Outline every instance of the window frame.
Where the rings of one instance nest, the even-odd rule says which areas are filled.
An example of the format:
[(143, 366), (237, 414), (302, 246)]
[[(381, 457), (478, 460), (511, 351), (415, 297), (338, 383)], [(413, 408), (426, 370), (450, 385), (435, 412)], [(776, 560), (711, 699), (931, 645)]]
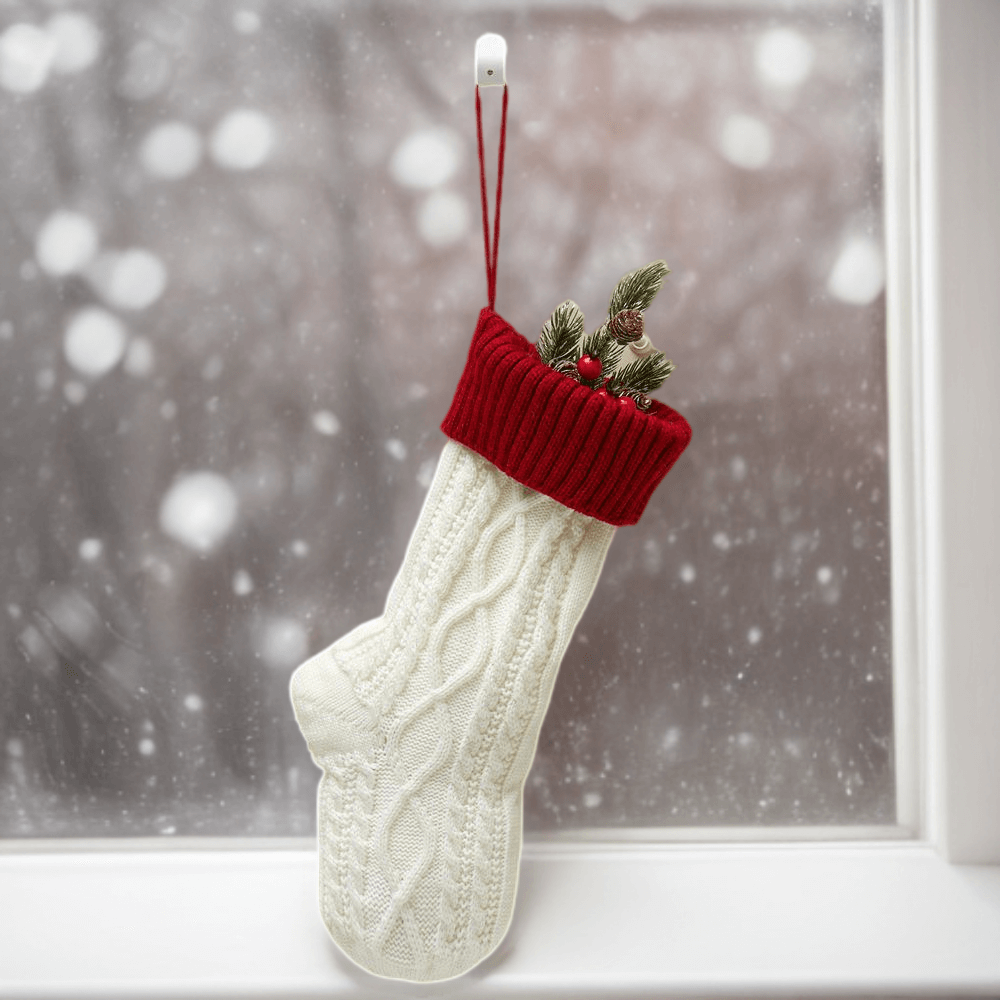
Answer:
[(992, 651), (1000, 647), (997, 569), (1000, 565), (1000, 398), (989, 381), (1000, 367), (1000, 288), (989, 268), (997, 261), (1000, 208), (992, 183), (1000, 171), (1000, 64), (990, 42), (1000, 30), (1000, 7), (990, 0), (886, 0), (886, 143), (890, 417), (898, 751), (902, 758), (898, 835), (847, 842), (796, 840), (709, 843), (699, 837), (670, 843), (533, 841), (526, 844), (514, 924), (500, 950), (475, 971), (452, 985), (421, 988), (379, 980), (353, 967), (330, 942), (318, 917), (315, 852), (294, 841), (247, 842), (187, 840), (166, 851), (161, 840), (0, 844), (0, 896), (6, 921), (0, 940), (0, 995), (7, 997), (315, 997), (445, 995), (500, 997), (988, 994), (1000, 991), (1000, 732), (995, 723), (1000, 677)]

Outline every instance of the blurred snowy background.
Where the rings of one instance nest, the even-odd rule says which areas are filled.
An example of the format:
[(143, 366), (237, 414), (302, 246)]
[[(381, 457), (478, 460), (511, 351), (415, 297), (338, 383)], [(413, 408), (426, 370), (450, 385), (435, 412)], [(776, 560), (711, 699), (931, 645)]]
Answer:
[[(525, 796), (528, 831), (627, 826), (886, 823), (894, 819), (881, 185), (881, 8), (870, 2), (351, 3), (298, 0), (7, 2), (0, 6), (0, 544), (0, 836), (17, 837), (135, 835), (298, 835), (312, 832), (316, 777), (287, 702), (288, 676), (305, 656), (381, 610), (444, 440), (439, 428), (485, 296), (471, 72), (473, 39), (490, 29), (508, 38), (511, 99), (497, 309), (530, 339), (558, 301), (576, 298), (593, 328), (618, 277), (659, 256), (674, 269), (647, 318), (652, 339), (679, 367), (658, 395), (689, 417), (695, 439), (635, 527), (619, 530), (600, 584), (564, 662)], [(494, 165), (500, 92), (484, 91), (488, 161)]]

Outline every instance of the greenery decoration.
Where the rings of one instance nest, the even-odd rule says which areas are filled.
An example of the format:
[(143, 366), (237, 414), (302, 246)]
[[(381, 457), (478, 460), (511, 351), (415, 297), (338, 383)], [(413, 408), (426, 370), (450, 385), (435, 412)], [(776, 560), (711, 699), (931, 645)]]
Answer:
[(567, 300), (558, 306), (543, 326), (536, 348), (540, 359), (549, 366), (596, 391), (612, 396), (632, 398), (639, 409), (646, 410), (652, 406), (648, 394), (659, 388), (676, 367), (662, 352), (653, 349), (645, 335), (644, 313), (662, 287), (669, 269), (663, 260), (656, 260), (626, 275), (617, 284), (610, 298), (608, 320), (592, 333), (586, 335), (584, 313), (574, 301)]

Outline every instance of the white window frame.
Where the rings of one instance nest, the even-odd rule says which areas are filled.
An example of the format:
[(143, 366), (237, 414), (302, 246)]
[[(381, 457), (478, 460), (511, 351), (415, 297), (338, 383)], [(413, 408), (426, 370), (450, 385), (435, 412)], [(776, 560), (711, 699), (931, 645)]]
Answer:
[(273, 850), (248, 850), (246, 841), (187, 842), (168, 852), (160, 842), (106, 842), (90, 852), (79, 842), (7, 846), (0, 858), (0, 995), (6, 998), (462, 996), (467, 997), (983, 995), (1000, 993), (1000, 711), (1000, 464), (1000, 243), (1000, 128), (1000, 5), (993, 0), (889, 0), (887, 15), (887, 219), (895, 633), (898, 752), (916, 763), (914, 781), (901, 781), (900, 827), (894, 836), (845, 842), (797, 840), (707, 843), (702, 831), (675, 843), (528, 843), (514, 924), (500, 951), (469, 976), (447, 986), (419, 988), (377, 980), (350, 965), (330, 942), (317, 915), (315, 851), (276, 841)]

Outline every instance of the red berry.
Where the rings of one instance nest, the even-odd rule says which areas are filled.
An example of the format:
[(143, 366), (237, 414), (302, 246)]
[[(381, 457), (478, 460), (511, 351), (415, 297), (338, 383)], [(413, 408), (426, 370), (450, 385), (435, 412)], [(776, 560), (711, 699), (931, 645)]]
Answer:
[(623, 395), (618, 397), (618, 402), (621, 404), (626, 405), (630, 404), (635, 407), (635, 402), (633, 398), (627, 395)]
[(585, 354), (577, 363), (577, 369), (582, 378), (589, 381), (597, 378), (601, 375), (603, 367), (600, 359)]

